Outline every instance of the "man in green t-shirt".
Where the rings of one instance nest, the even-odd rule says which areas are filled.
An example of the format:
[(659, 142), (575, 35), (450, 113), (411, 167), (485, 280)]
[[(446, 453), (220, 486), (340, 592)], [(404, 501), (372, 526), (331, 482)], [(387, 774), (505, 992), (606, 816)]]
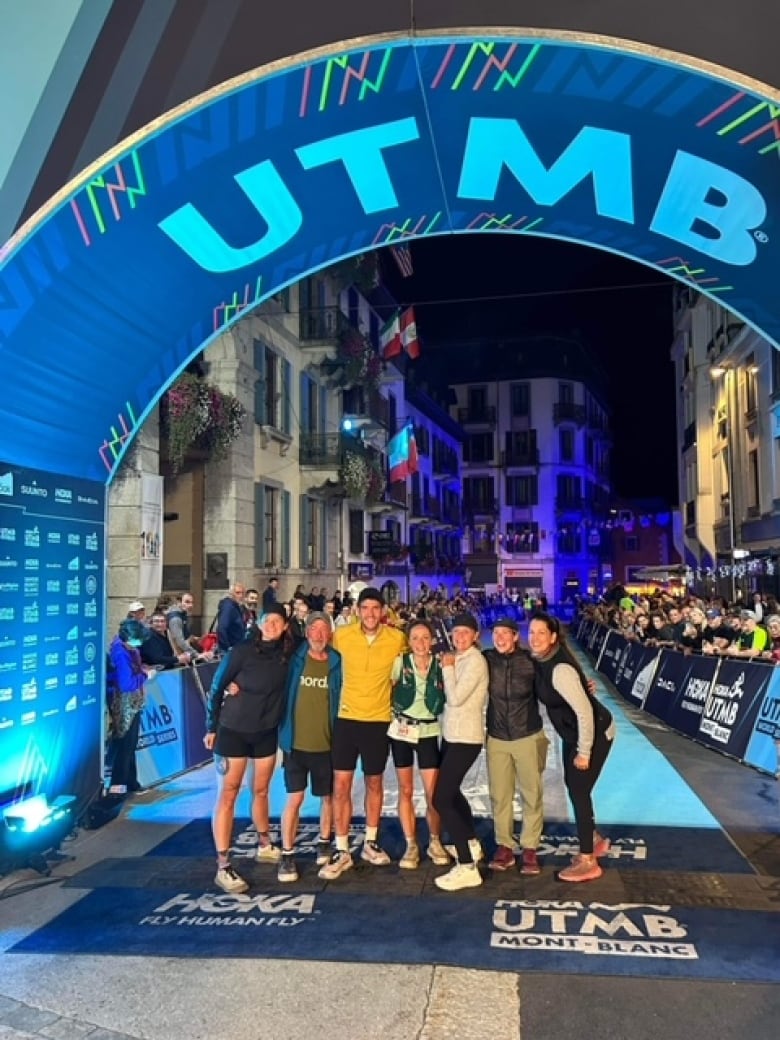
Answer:
[(317, 865), (328, 863), (331, 854), (333, 773), (331, 758), (332, 729), (339, 707), (342, 682), (342, 657), (329, 645), (332, 631), (329, 618), (323, 612), (313, 612), (306, 617), (305, 640), (292, 656), (288, 675), (286, 712), (279, 733), (279, 745), (283, 753), (283, 772), (287, 798), (281, 821), (282, 855), (278, 870), (278, 881), (293, 882), (299, 878), (293, 852), (301, 808), (309, 781), (313, 796), (321, 798), (320, 832), (317, 844)]

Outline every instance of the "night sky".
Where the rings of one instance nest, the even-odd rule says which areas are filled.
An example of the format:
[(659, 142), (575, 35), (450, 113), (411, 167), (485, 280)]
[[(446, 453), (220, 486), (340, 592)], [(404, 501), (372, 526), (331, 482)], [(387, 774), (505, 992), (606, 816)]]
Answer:
[(672, 341), (672, 281), (653, 269), (596, 249), (531, 236), (474, 234), (416, 241), (411, 245), (415, 274), (403, 279), (388, 252), (383, 250), (383, 269), (389, 286), (401, 304), (414, 304), (423, 356), (415, 363), (431, 388), (447, 381), (446, 340), (497, 339), (543, 333), (577, 337), (607, 375), (607, 402), (613, 417), (613, 479), (615, 495), (632, 498), (662, 498), (671, 505), (677, 501), (674, 369), (669, 357)]

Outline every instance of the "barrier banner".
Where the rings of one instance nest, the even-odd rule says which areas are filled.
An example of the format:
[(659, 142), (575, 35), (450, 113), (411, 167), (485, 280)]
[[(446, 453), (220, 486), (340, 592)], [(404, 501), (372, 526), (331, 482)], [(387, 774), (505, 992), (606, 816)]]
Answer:
[(206, 727), (206, 708), (205, 699), (208, 695), (212, 679), (217, 667), (217, 662), (205, 662), (192, 668), (182, 669), (182, 686), (183, 718), (182, 733), (184, 768), (188, 769), (210, 760), (212, 754), (202, 745)]
[(628, 647), (628, 641), (619, 633), (615, 631), (608, 631), (604, 641), (600, 659), (598, 663), (598, 670), (614, 685), (616, 676), (619, 665)]
[(747, 661), (723, 659), (705, 702), (697, 738), (701, 742), (739, 759), (744, 759), (757, 717), (774, 672), (772, 667)]
[(697, 739), (704, 709), (720, 659), (709, 656), (687, 655), (674, 651), (661, 650), (659, 663), (643, 706), (647, 711), (680, 732)]
[(660, 652), (657, 647), (649, 647), (637, 642), (627, 642), (626, 649), (618, 662), (614, 684), (623, 697), (640, 708), (644, 706), (645, 699), (652, 683)]
[(780, 668), (769, 669), (771, 673), (764, 697), (757, 715), (744, 759), (747, 764), (776, 776), (780, 776)]
[(185, 767), (184, 748), (182, 737), (182, 686), (181, 669), (159, 672), (155, 679), (145, 684), (146, 698), (141, 714), (141, 724), (136, 757), (139, 782), (144, 786), (149, 786), (183, 771)]

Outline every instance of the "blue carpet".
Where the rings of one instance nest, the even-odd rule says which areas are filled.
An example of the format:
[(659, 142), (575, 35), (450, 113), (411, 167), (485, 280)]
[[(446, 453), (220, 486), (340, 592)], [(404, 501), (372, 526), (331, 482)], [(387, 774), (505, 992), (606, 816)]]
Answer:
[(777, 914), (695, 909), (638, 903), (609, 905), (595, 901), (597, 881), (585, 891), (562, 891), (559, 900), (488, 899), (483, 890), (448, 895), (428, 886), (416, 899), (400, 900), (394, 895), (368, 897), (331, 886), (322, 892), (300, 885), (233, 896), (200, 889), (184, 880), (180, 889), (106, 888), (90, 893), (44, 927), (14, 946), (10, 952), (29, 954), (93, 954), (227, 958), (284, 958), (329, 961), (446, 965), (501, 970), (766, 982), (780, 983), (780, 965), (775, 938)]
[[(641, 826), (633, 825), (613, 825), (606, 830), (614, 846), (602, 864), (606, 868), (685, 872), (730, 873), (754, 873), (748, 862), (719, 829)], [(210, 821), (201, 819), (192, 821), (150, 851), (149, 856), (208, 858), (213, 854)], [(553, 869), (561, 869), (578, 849), (574, 828), (571, 824), (551, 823), (546, 826), (539, 850), (540, 861)], [(234, 833), (233, 856), (236, 861), (253, 855), (257, 839), (249, 820), (238, 821)], [(388, 818), (382, 820), (381, 839), (383, 846), (394, 860), (399, 859), (406, 845), (397, 819)], [(314, 855), (318, 831), (317, 821), (309, 820), (301, 823), (297, 852), (305, 857)], [(495, 847), (491, 820), (476, 820), (478, 835), (489, 855)], [(363, 832), (359, 825), (350, 832), (354, 848), (363, 839)], [(424, 824), (419, 823), (419, 840), (425, 844), (426, 834)], [(271, 833), (275, 840), (279, 840), (278, 824), (272, 823)]]

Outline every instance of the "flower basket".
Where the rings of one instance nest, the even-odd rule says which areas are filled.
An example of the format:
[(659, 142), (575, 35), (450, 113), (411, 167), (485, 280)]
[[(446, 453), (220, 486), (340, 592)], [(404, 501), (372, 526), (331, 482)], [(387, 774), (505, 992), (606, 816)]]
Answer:
[(346, 450), (339, 474), (340, 480), (343, 485), (348, 498), (357, 499), (365, 499), (370, 485), (370, 469), (368, 460), (365, 456), (357, 452)]
[(344, 386), (363, 385), (369, 389), (377, 387), (382, 369), (381, 359), (368, 339), (354, 327), (349, 326), (344, 329), (339, 338), (336, 357), (343, 369), (342, 382)]
[(235, 396), (221, 391), (218, 387), (190, 373), (184, 373), (163, 397), (161, 405), (161, 429), (167, 443), (167, 454), (174, 474), (182, 469), (187, 455), (194, 450), (203, 452), (208, 460), (217, 461), (226, 457), (231, 446), (239, 436), (246, 411)]

